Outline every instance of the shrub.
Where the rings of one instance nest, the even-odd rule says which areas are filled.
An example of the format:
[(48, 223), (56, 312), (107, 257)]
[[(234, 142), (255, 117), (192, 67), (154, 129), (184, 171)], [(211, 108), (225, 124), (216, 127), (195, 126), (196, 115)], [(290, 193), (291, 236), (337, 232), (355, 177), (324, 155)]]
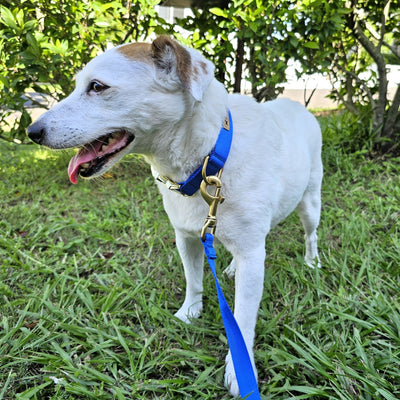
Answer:
[[(7, 140), (25, 140), (26, 136), (25, 131), (32, 119), (24, 106), (28, 100), (34, 104), (38, 102), (47, 104), (50, 99), (58, 101), (72, 90), (74, 75), (85, 63), (112, 44), (118, 44), (134, 40), (143, 40), (153, 32), (162, 33), (169, 27), (157, 14), (154, 7), (161, 0), (143, 0), (125, 3), (118, 1), (109, 2), (103, 1), (85, 1), (66, 0), (62, 2), (55, 2), (44, 0), (29, 2), (21, 0), (6, 0), (0, 8), (0, 90), (2, 94), (0, 101), (0, 126), (5, 128), (0, 137)], [(32, 96), (33, 93), (42, 94), (42, 97)]]

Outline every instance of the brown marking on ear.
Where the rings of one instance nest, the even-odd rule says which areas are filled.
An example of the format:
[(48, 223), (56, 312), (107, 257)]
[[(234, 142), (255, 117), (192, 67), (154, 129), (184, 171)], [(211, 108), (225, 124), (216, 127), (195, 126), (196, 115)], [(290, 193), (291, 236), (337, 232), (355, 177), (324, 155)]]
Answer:
[(145, 43), (131, 43), (118, 47), (117, 50), (124, 55), (133, 60), (145, 62), (150, 64), (152, 63), (152, 59), (151, 44)]
[(198, 66), (194, 66), (193, 71), (193, 78), (196, 82), (198, 79), (199, 75), (199, 71), (197, 67)]
[(206, 63), (202, 61), (201, 63), (200, 61), (200, 65), (202, 69), (204, 74), (207, 74), (208, 70), (207, 72), (207, 65)]
[(171, 65), (172, 60), (168, 57), (167, 50), (172, 50), (175, 57), (175, 66), (180, 79), (186, 89), (190, 88), (191, 68), (191, 57), (189, 52), (182, 46), (174, 40), (172, 40), (169, 36), (163, 35), (155, 39), (152, 44), (152, 56), (157, 66), (169, 72), (173, 69), (173, 65)]

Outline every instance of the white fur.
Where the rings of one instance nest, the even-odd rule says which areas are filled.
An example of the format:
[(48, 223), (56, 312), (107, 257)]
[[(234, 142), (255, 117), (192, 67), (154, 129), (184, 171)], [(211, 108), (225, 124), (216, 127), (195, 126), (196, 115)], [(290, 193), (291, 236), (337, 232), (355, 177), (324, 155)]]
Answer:
[[(222, 194), (226, 200), (218, 207), (216, 237), (234, 257), (228, 273), (231, 277), (236, 273), (234, 314), (241, 329), (254, 365), (253, 346), (257, 313), (263, 290), (265, 251), (265, 238), (271, 228), (297, 208), (305, 229), (306, 245), (305, 261), (310, 267), (319, 266), (316, 230), (320, 215), (320, 192), (322, 176), (320, 127), (314, 117), (300, 104), (284, 99), (259, 104), (249, 97), (228, 94), (222, 85), (209, 75), (213, 72), (211, 64), (193, 50), (189, 50), (193, 65), (203, 62), (208, 67), (192, 76), (190, 85), (182, 86), (176, 69), (167, 71), (152, 63), (127, 57), (116, 48), (92, 60), (78, 75), (75, 92), (41, 117), (34, 128), (46, 127), (46, 136), (42, 144), (56, 148), (79, 146), (117, 128), (126, 128), (135, 133), (135, 139), (121, 156), (129, 152), (142, 153), (155, 171), (176, 181), (185, 180), (202, 162), (214, 145), (227, 109), (231, 110), (233, 121), (233, 141), (231, 151), (222, 174)], [(199, 193), (187, 198), (171, 191), (159, 183), (165, 209), (176, 232), (176, 243), (183, 262), (187, 284), (185, 301), (175, 316), (186, 322), (199, 316), (202, 308), (203, 252), (199, 234), (209, 209)], [(229, 353), (226, 359), (225, 384), (235, 397), (239, 393), (231, 358)], [(87, 86), (93, 78), (110, 86), (102, 95), (86, 93)], [(174, 62), (174, 51), (168, 51), (169, 62)]]

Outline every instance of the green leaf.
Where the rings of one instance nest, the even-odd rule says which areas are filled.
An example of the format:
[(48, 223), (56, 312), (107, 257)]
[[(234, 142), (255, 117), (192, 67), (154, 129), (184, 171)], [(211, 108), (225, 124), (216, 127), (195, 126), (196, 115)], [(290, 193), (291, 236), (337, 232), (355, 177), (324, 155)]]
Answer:
[(12, 12), (7, 8), (3, 6), (0, 6), (0, 21), (2, 22), (8, 27), (14, 30), (17, 30), (18, 28), (18, 24), (17, 26), (16, 20)]
[(23, 9), (20, 9), (16, 15), (16, 20), (19, 26), (19, 27), (23, 27), (24, 25), (24, 13)]
[(29, 20), (31, 21), (27, 21), (24, 25), (24, 31), (29, 31), (33, 30), (36, 26), (37, 22), (36, 20)]
[(260, 21), (253, 21), (249, 23), (249, 26), (251, 30), (255, 33), (257, 33), (258, 30), (260, 25), (259, 22)]
[(8, 79), (7, 78), (7, 77), (0, 75), (0, 82), (3, 86), (4, 89), (4, 87), (8, 88), (10, 87), (10, 83)]
[(25, 391), (19, 394), (16, 394), (16, 399), (21, 400), (25, 400), (30, 399), (38, 393), (43, 389), (48, 386), (52, 384), (52, 381), (50, 381), (37, 386), (36, 386)]
[(37, 42), (35, 37), (31, 33), (27, 33), (26, 36), (27, 41), (30, 47), (29, 48), (30, 52), (36, 57), (39, 58), (41, 53)]
[(212, 14), (226, 18), (228, 17), (226, 10), (223, 10), (217, 7), (212, 7), (214, 8), (210, 8), (210, 10), (209, 10)]
[(325, 391), (318, 388), (311, 387), (307, 386), (289, 386), (285, 389), (288, 391), (295, 391), (306, 394), (316, 396), (323, 396), (328, 397), (327, 393)]
[(377, 393), (378, 393), (384, 397), (385, 399), (390, 400), (396, 400), (396, 397), (395, 397), (390, 393), (384, 389), (380, 388), (377, 389)]
[(318, 43), (310, 41), (311, 42), (308, 42), (304, 43), (304, 47), (306, 47), (312, 49), (319, 49), (319, 47)]
[(295, 36), (291, 36), (289, 40), (291, 45), (295, 48), (297, 48), (299, 43), (297, 38)]
[(110, 22), (106, 21), (97, 21), (96, 20), (95, 25), (101, 27), (105, 27), (103, 28), (111, 26)]

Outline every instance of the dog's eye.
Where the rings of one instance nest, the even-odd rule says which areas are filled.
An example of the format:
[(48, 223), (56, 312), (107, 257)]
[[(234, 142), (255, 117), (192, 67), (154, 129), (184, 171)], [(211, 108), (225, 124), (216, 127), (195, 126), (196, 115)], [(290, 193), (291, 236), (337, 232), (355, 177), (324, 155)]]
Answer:
[(107, 89), (109, 87), (97, 81), (93, 81), (89, 84), (88, 93), (92, 92), (97, 93), (99, 93)]

